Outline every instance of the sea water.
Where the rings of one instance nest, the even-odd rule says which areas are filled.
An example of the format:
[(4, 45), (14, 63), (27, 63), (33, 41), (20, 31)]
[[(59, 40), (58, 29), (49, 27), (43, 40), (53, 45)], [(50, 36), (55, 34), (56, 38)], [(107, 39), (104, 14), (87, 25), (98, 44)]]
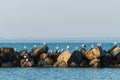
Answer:
[[(120, 68), (0, 68), (0, 80), (120, 80)], [(31, 49), (32, 49), (34, 45), (38, 45), (36, 46), (39, 47), (43, 45), (42, 43), (0, 43), (0, 47), (9, 47), (16, 48), (18, 52), (19, 51), (23, 49), (23, 46), (26, 46), (29, 53)], [(49, 48), (49, 52), (51, 50), (55, 50), (57, 46), (58, 47), (61, 49), (63, 48), (65, 50), (67, 45), (71, 46), (70, 47), (70, 49), (71, 55), (72, 53), (75, 49), (75, 47), (78, 47), (80, 50), (80, 48), (83, 43), (48, 43), (46, 44)], [(113, 43), (102, 43), (102, 45), (103, 49), (107, 50), (112, 47), (113, 47)], [(96, 47), (96, 43), (85, 43), (83, 44), (86, 44), (86, 49), (90, 49), (91, 45), (92, 44), (94, 44)], [(118, 45), (120, 45), (119, 43)]]

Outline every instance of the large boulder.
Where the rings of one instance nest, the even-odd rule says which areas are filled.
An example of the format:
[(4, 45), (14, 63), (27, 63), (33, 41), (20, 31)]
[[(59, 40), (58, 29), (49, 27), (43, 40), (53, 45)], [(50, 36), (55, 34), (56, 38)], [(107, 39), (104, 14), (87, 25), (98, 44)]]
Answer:
[(120, 64), (120, 47), (116, 45), (114, 46), (108, 50), (108, 54), (109, 52), (112, 56), (112, 60), (111, 64), (112, 66), (116, 66)]
[(81, 62), (82, 62), (84, 57), (83, 58), (83, 54), (79, 51), (77, 50), (75, 50), (72, 54), (68, 61), (68, 66), (73, 67), (79, 67)]
[(95, 58), (93, 59), (89, 62), (89, 63), (90, 66), (94, 67), (98, 67), (98, 64), (100, 60), (96, 58)]
[(29, 53), (28, 54), (27, 50), (21, 50), (19, 53), (19, 55), (20, 59), (24, 59), (29, 58), (31, 57)]
[(39, 56), (44, 53), (48, 53), (48, 48), (49, 50), (48, 46), (44, 45), (46, 46), (44, 46), (37, 48), (32, 49), (32, 51), (30, 53), (31, 57), (34, 59), (36, 66), (40, 58)]
[[(104, 56), (105, 59), (104, 55), (105, 57), (105, 52), (102, 48), (101, 46), (97, 46), (96, 48), (92, 48), (88, 51), (85, 52), (85, 54), (86, 58), (89, 60), (89, 65), (94, 67), (98, 67), (100, 62), (100, 58), (103, 59)], [(102, 57), (102, 58), (101, 58), (101, 57)]]
[(59, 62), (63, 61), (67, 63), (71, 55), (70, 51), (68, 50), (67, 50), (63, 52), (58, 56), (57, 61), (58, 62)]
[(108, 50), (108, 53), (112, 54), (113, 57), (116, 57), (120, 52), (120, 47), (119, 46), (116, 46), (112, 47), (112, 48)]
[(0, 57), (3, 62), (9, 62), (9, 61), (11, 62), (16, 59), (14, 58), (16, 55), (16, 54), (13, 48), (0, 48)]
[(20, 66), (23, 67), (34, 67), (34, 61), (31, 59), (22, 59), (20, 63)]
[(57, 61), (54, 65), (54, 67), (68, 67), (68, 64), (67, 63), (71, 55), (71, 52), (70, 54), (69, 50), (67, 50), (63, 52), (58, 56)]
[(53, 65), (54, 63), (54, 62), (51, 58), (47, 58), (46, 57), (45, 62), (47, 62), (48, 65)]
[(7, 53), (14, 53), (15, 52), (13, 48), (3, 47), (4, 48), (0, 48), (0, 53), (4, 53), (2, 52)]
[(60, 61), (56, 62), (53, 66), (54, 67), (63, 68), (67, 68), (68, 66), (68, 64), (64, 61)]
[(4, 62), (3, 64), (2, 62), (2, 67), (14, 67), (14, 64), (10, 62)]
[(50, 53), (48, 54), (49, 58), (50, 58), (55, 62), (57, 62), (57, 60), (59, 56), (61, 53)]
[(49, 65), (53, 65), (54, 61), (50, 58), (49, 58), (48, 54), (44, 53), (42, 55), (41, 53), (39, 60), (37, 64), (38, 67), (43, 67)]
[(85, 52), (85, 54), (87, 58), (87, 59), (91, 60), (97, 58), (101, 57), (100, 56), (100, 53), (99, 48), (92, 48), (94, 49), (90, 49), (90, 50)]
[(40, 59), (44, 60), (45, 59), (49, 56), (48, 55), (47, 53), (44, 53), (40, 55)]
[(43, 67), (49, 64), (44, 60), (39, 60), (39, 62), (37, 64), (38, 67)]
[(49, 50), (48, 46), (44, 45), (46, 46), (43, 46), (38, 48), (32, 49), (31, 54), (31, 56), (37, 56), (43, 53), (48, 53), (48, 48)]
[(109, 67), (111, 65), (113, 57), (112, 59), (112, 55), (106, 52), (104, 55), (105, 56), (100, 57), (99, 67)]

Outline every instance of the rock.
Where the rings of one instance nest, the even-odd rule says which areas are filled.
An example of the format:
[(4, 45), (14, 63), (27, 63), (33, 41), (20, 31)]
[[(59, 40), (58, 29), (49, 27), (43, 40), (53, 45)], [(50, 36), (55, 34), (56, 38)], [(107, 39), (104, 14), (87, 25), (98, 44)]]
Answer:
[(58, 56), (62, 53), (49, 53), (48, 56), (50, 58), (55, 62), (57, 62)]
[(67, 50), (63, 52), (58, 56), (57, 62), (52, 66), (57, 67), (63, 68), (68, 67), (68, 64), (67, 63), (71, 55), (69, 51), (70, 50)]
[(37, 56), (43, 53), (48, 53), (48, 49), (49, 49), (46, 45), (35, 49), (32, 50), (34, 51), (31, 51), (31, 56)]
[(63, 62), (67, 63), (71, 55), (69, 51), (67, 50), (63, 52), (58, 56), (57, 62), (65, 61)]
[(110, 52), (113, 56), (114, 57), (120, 53), (120, 47), (116, 47)]
[(90, 50), (85, 52), (85, 54), (87, 58), (87, 59), (92, 60), (96, 58), (99, 58), (100, 57), (100, 53), (99, 48), (94, 48)]
[(78, 67), (78, 65), (74, 62), (70, 62), (72, 63), (68, 66), (73, 67)]
[(48, 57), (48, 54), (44, 53), (40, 55), (40, 59), (44, 60), (45, 59)]
[[(33, 49), (32, 50), (30, 53), (31, 57), (33, 58), (36, 65), (38, 64), (36, 63), (38, 63), (40, 59), (40, 55), (44, 53), (47, 53), (49, 48), (46, 46), (46, 45), (41, 47)], [(45, 56), (46, 55), (42, 55), (41, 57)]]
[(68, 64), (64, 61), (58, 61), (60, 62), (56, 62), (53, 66), (54, 67), (63, 68), (67, 68), (68, 66)]
[[(76, 67), (80, 66), (80, 63), (83, 61), (84, 58), (83, 54), (80, 51), (77, 50), (77, 51), (74, 51), (68, 61), (68, 64), (70, 67), (73, 67), (73, 66), (71, 66), (74, 63), (76, 65)], [(74, 67), (75, 67), (75, 66)]]
[(93, 67), (97, 67), (100, 60), (96, 58), (94, 59), (92, 59), (89, 64), (90, 65)]
[(19, 56), (22, 60), (24, 57), (24, 56), (28, 56), (28, 54), (27, 50), (22, 50), (19, 52)]
[(40, 60), (37, 64), (38, 67), (45, 67), (43, 66), (48, 65), (48, 63), (44, 60)]
[(47, 58), (46, 57), (45, 62), (47, 62), (48, 65), (53, 65), (54, 63), (54, 62), (51, 58)]
[(34, 65), (34, 61), (31, 59), (22, 59), (20, 62), (20, 66), (23, 67), (33, 67)]
[(13, 48), (0, 48), (0, 58), (1, 58), (3, 62), (9, 62), (10, 60), (10, 62), (14, 60), (15, 53)]
[(33, 67), (34, 66), (34, 62), (32, 61), (26, 61), (20, 66), (23, 67)]
[(15, 52), (13, 48), (8, 48), (2, 47), (4, 48), (0, 48), (0, 53), (14, 53)]
[(10, 62), (5, 62), (7, 63), (2, 63), (2, 67), (14, 67), (14, 65)]
[(105, 55), (101, 57), (100, 58), (99, 66), (102, 67), (109, 67), (110, 64), (111, 66), (112, 60), (113, 59), (111, 54), (107, 53), (105, 53)]

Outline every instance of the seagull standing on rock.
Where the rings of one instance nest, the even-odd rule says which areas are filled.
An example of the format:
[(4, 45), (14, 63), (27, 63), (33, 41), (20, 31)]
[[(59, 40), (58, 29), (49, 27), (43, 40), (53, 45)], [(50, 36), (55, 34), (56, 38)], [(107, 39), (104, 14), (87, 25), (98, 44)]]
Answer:
[(15, 47), (14, 49), (15, 53), (17, 50)]
[(100, 47), (101, 47), (101, 43), (97, 43), (97, 46)]
[(94, 44), (92, 44), (91, 46), (92, 50), (94, 48)]
[(44, 47), (46, 44), (46, 42), (43, 42)]
[(64, 49), (61, 49), (61, 52), (64, 52)]
[(117, 42), (114, 42), (114, 46), (117, 46)]
[(36, 48), (36, 44), (34, 44), (34, 48)]
[(59, 47), (56, 47), (56, 53), (58, 53), (59, 49)]
[(69, 50), (70, 48), (70, 46), (68, 44), (66, 49)]
[(82, 48), (85, 48), (87, 46), (84, 44), (82, 44)]
[(25, 56), (23, 56), (25, 60), (26, 58), (28, 57), (24, 55)]
[(78, 51), (78, 47), (76, 47), (75, 50)]
[(28, 47), (24, 46), (24, 50), (28, 49), (26, 48)]
[(26, 62), (28, 62), (29, 61), (27, 57)]
[(53, 53), (53, 50), (50, 50), (50, 53)]

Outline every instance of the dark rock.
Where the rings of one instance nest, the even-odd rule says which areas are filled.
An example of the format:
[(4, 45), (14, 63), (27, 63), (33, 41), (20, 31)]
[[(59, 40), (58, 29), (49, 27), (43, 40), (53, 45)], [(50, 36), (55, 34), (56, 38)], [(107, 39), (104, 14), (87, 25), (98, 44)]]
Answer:
[(48, 49), (50, 49), (46, 46), (43, 46), (32, 50), (31, 52), (31, 56), (34, 56), (32, 57), (37, 56), (43, 53), (48, 53)]
[(79, 67), (81, 62), (82, 62), (84, 57), (82, 53), (79, 51), (74, 51), (68, 61), (68, 66), (73, 66), (73, 62), (74, 64), (74, 66)]
[(48, 65), (48, 63), (44, 60), (40, 60), (37, 64), (38, 67), (45, 67), (43, 66)]
[(2, 67), (14, 67), (14, 65), (10, 62), (5, 62), (7, 63), (2, 63)]
[(59, 61), (61, 62), (57, 62), (52, 66), (54, 67), (63, 68), (67, 68), (68, 66), (68, 64), (64, 61)]

